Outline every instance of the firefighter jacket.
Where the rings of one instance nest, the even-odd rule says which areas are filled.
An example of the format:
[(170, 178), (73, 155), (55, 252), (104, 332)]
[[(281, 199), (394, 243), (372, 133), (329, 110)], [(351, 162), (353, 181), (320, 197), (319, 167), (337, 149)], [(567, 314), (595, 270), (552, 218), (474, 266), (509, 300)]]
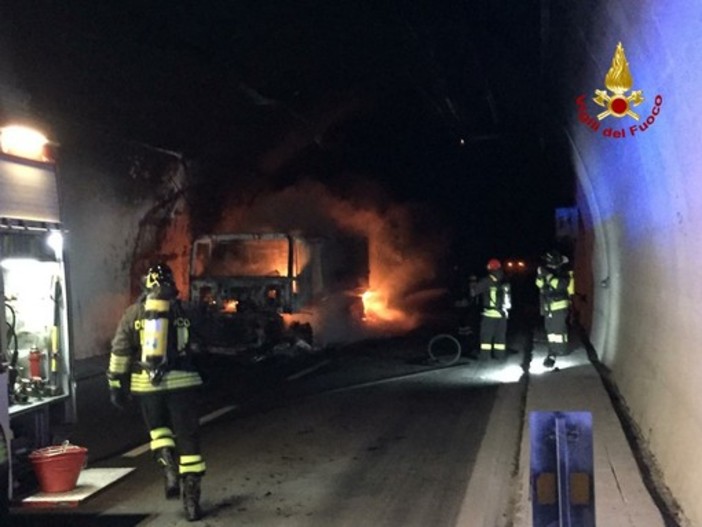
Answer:
[(190, 320), (178, 299), (172, 301), (153, 299), (146, 297), (128, 307), (120, 320), (111, 345), (111, 353), (108, 371), (108, 381), (111, 388), (125, 388), (124, 383), (129, 380), (131, 392), (136, 395), (196, 387), (203, 383), (201, 376), (193, 365), (192, 354), (189, 347), (190, 335)]
[(546, 268), (539, 268), (537, 272), (536, 285), (541, 294), (542, 310), (543, 314), (547, 314), (556, 311), (565, 310), (570, 307), (570, 299), (574, 292), (574, 283), (573, 272), (563, 268), (554, 269)]
[(511, 308), (511, 287), (509, 283), (504, 280), (504, 272), (500, 269), (492, 271), (485, 277), (479, 281), (472, 287), (471, 294), (474, 298), (480, 295), (483, 307), (482, 316), (492, 318), (508, 318), (509, 312)]

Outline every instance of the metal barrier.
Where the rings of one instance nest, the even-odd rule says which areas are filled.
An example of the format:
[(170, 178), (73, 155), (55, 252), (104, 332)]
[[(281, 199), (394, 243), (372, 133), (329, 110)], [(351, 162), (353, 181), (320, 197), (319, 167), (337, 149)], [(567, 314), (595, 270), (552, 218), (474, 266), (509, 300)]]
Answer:
[(533, 527), (595, 527), (595, 508), (592, 429), (592, 416), (590, 412), (531, 412), (529, 421), (531, 450), (530, 467), (530, 478)]

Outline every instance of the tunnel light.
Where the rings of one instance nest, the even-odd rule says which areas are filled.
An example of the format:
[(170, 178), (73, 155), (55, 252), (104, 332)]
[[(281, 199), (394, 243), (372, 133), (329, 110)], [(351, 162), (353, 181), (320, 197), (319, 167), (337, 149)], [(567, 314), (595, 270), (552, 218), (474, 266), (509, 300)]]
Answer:
[(48, 143), (48, 139), (43, 134), (36, 130), (28, 127), (16, 125), (12, 125), (0, 128), (0, 149), (6, 154), (38, 161), (48, 161), (45, 152), (45, 147)]
[(47, 244), (53, 251), (57, 260), (62, 260), (63, 252), (63, 236), (61, 232), (57, 230), (52, 230), (47, 239)]

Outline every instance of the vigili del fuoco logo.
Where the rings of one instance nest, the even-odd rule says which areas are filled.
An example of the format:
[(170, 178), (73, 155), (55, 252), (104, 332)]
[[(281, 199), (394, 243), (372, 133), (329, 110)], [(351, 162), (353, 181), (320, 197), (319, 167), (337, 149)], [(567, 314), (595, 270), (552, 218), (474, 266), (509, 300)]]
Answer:
[[(653, 106), (648, 116), (643, 121), (637, 109), (645, 100), (643, 90), (631, 90), (634, 85), (628, 62), (621, 42), (619, 42), (615, 50), (611, 65), (605, 77), (605, 89), (595, 89), (593, 101), (605, 110), (593, 117), (588, 113), (586, 103), (586, 95), (581, 95), (576, 98), (576, 103), (578, 111), (578, 120), (595, 132), (599, 132), (602, 124), (610, 124), (601, 130), (601, 135), (610, 138), (623, 138), (645, 132), (654, 124), (662, 105), (663, 99), (660, 94), (655, 96)], [(633, 125), (630, 121), (614, 124), (613, 119), (622, 119), (627, 117), (639, 123)]]

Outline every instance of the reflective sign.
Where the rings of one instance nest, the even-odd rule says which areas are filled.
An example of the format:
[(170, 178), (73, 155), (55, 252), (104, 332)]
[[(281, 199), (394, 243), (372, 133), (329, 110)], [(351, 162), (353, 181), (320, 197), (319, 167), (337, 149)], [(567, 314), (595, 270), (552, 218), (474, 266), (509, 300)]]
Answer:
[(592, 429), (592, 416), (590, 412), (531, 412), (529, 420), (530, 430), (530, 474), (533, 527), (595, 527), (595, 508)]

